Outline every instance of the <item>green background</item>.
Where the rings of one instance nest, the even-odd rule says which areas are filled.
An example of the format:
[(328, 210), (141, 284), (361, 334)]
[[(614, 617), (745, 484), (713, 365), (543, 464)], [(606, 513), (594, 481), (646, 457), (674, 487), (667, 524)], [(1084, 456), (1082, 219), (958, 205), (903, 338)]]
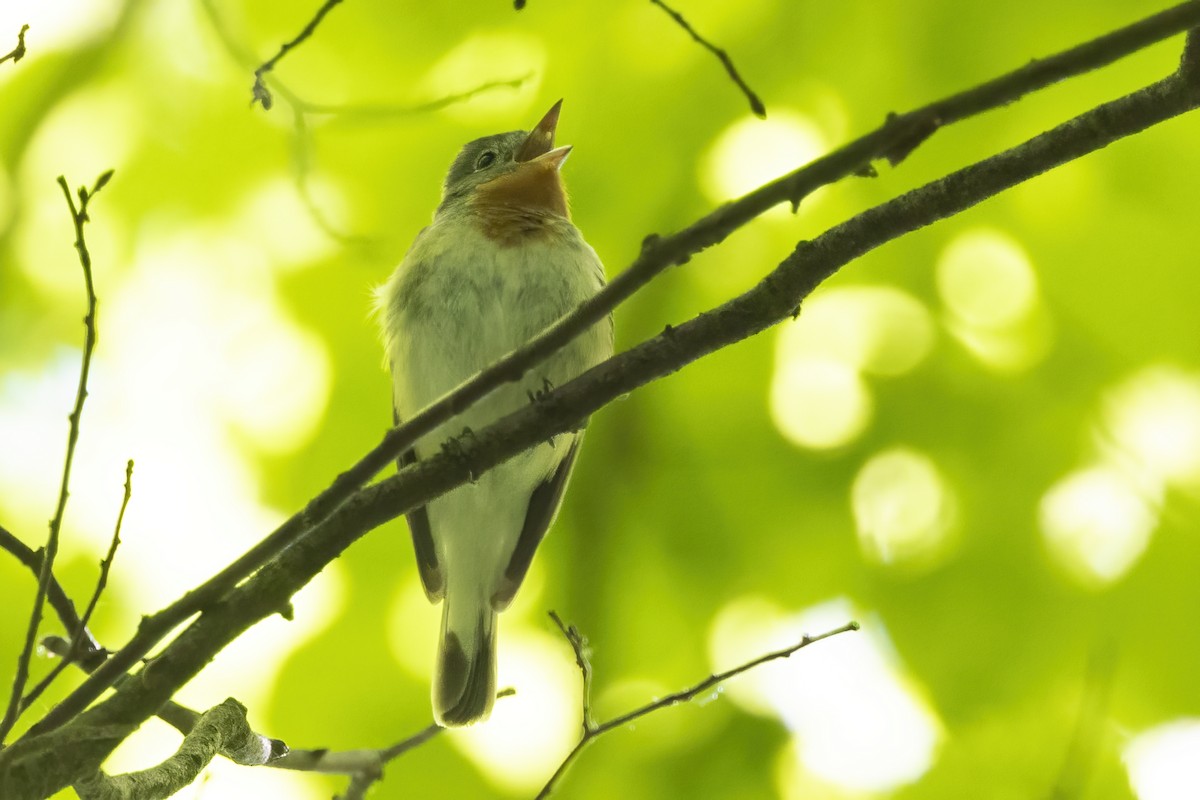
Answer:
[[(918, 321), (892, 330), (869, 319), (813, 331), (804, 345), (833, 352), (858, 323), (901, 349), (924, 336), (920, 357), (894, 375), (854, 372), (874, 410), (828, 448), (784, 436), (769, 398), (785, 353), (775, 330), (725, 350), (596, 413), (564, 508), (519, 604), (501, 623), (501, 646), (531, 642), (546, 673), (575, 680), (573, 658), (544, 612), (553, 608), (586, 633), (595, 648), (597, 711), (602, 719), (799, 637), (802, 623), (754, 634), (809, 608), (828, 629), (856, 616), (865, 629), (796, 655), (774, 685), (796, 684), (800, 722), (736, 693), (660, 713), (596, 742), (556, 792), (568, 798), (993, 798), (1134, 796), (1122, 756), (1140, 732), (1200, 713), (1195, 463), (1165, 477), (1114, 440), (1110, 410), (1139, 379), (1167, 376), (1146, 396), (1176, 397), (1166, 439), (1193, 442), (1200, 364), (1196, 229), (1199, 116), (1171, 121), (869, 254), (813, 296), (862, 286), (900, 290)], [(715, 61), (650, 2), (421, 3), (348, 0), (278, 66), (274, 109), (250, 106), (253, 68), (309, 20), (314, 3), (158, 2), (6, 4), (0, 47), (28, 20), (28, 57), (0, 66), (0, 522), (35, 544), (53, 507), (81, 337), (82, 291), (57, 174), (78, 185), (115, 166), (88, 227), (101, 303), (100, 342), (61, 558), (61, 576), (78, 603), (86, 598), (117, 507), (125, 457), (139, 461), (124, 546), (93, 627), (110, 648), (127, 638), (138, 619), (259, 538), (378, 441), (389, 420), (389, 394), (370, 299), (435, 208), (442, 173), (464, 141), (533, 124), (556, 98), (566, 98), (558, 140), (576, 147), (565, 168), (575, 219), (614, 276), (633, 259), (645, 235), (678, 230), (731, 196), (712, 166), (726, 131), (780, 130), (785, 154), (801, 119), (831, 148), (905, 111), (1135, 20), (1156, 9), (1132, 2), (679, 2), (693, 25), (727, 50), (769, 111), (760, 124)], [(360, 541), (299, 600), (295, 631), (276, 619), (248, 633), (249, 645), (182, 696), (199, 708), (233, 695), (248, 702), (255, 727), (296, 747), (378, 748), (426, 725), (436, 611), (414, 600), (415, 575), (404, 523), (394, 521)], [(830, 188), (794, 216), (775, 212), (662, 277), (616, 311), (618, 348), (628, 347), (753, 285), (796, 245), (857, 212), (1027, 138), (1175, 69), (1179, 37), (1102, 70), (938, 133), (899, 167)], [(1060, 480), (1100, 463), (1136, 484), (1149, 541), (1106, 580), (1047, 547), (1043, 499)], [(981, 230), (1024, 257), (1034, 296), (1010, 326), (985, 329), (1026, 355), (999, 367), (964, 343), (962, 313), (938, 285), (947, 248)], [(937, 517), (914, 555), (877, 556), (850, 497), (864, 464), (899, 447), (934, 469)], [(539, 772), (505, 784), (456, 731), (395, 761), (372, 797), (532, 797)], [(181, 796), (263, 796), (330, 797), (345, 781), (225, 768)], [(0, 681), (16, 660), (34, 582), (0, 557)], [(929, 742), (909, 777), (861, 778), (906, 740), (891, 700), (917, 713)], [(753, 151), (753, 131), (722, 169), (750, 182), (799, 167), (776, 150)], [(174, 748), (175, 734), (153, 721), (114, 769), (145, 767)], [(822, 773), (804, 755), (841, 741), (850, 768)], [(438, 110), (415, 106), (489, 82), (524, 79)], [(523, 724), (568, 747), (577, 730), (530, 715)], [(303, 102), (336, 105), (336, 113), (299, 113)], [(901, 516), (913, 493), (902, 484), (892, 498)], [(143, 344), (162, 361), (128, 355)]]

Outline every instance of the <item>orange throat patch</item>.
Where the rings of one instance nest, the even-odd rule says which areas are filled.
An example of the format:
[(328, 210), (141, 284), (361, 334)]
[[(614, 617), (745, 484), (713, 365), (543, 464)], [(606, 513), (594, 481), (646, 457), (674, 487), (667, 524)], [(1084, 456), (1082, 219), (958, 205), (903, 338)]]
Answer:
[(570, 216), (566, 191), (557, 168), (548, 164), (527, 162), (511, 172), (477, 187), (471, 203), (484, 213), (496, 209), (528, 211), (537, 214), (550, 214), (570, 220)]
[(547, 165), (527, 163), (510, 173), (478, 186), (470, 203), (485, 236), (502, 247), (513, 247), (533, 239), (553, 236), (559, 229), (559, 222), (570, 219), (566, 190), (557, 169)]

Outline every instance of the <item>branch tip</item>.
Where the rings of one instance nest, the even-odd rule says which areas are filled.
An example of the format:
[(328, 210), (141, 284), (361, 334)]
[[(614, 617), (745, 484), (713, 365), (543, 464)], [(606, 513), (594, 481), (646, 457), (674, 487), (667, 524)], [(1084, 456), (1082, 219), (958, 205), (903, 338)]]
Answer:
[(713, 44), (705, 38), (701, 36), (681, 14), (666, 4), (664, 0), (650, 0), (651, 3), (659, 7), (675, 21), (692, 39), (718, 58), (730, 78), (743, 94), (748, 102), (753, 113), (760, 119), (765, 119), (767, 115), (765, 106), (761, 99), (749, 86), (739, 73), (727, 52)]
[[(83, 273), (86, 294), (85, 337), (75, 401), (69, 417), (67, 442), (57, 502), (51, 520), (44, 550), (40, 558), (38, 584), (22, 648), (18, 659), (9, 699), (4, 715), (0, 722), (0, 745), (4, 741), (31, 700), (25, 694), (30, 665), (53, 577), (53, 569), (58, 550), (61, 530), (67, 502), (74, 456), (79, 435), (81, 415), (86, 397), (91, 361), (97, 337), (96, 316), (97, 300), (92, 279), (91, 258), (87, 248), (83, 227), (87, 219), (87, 192), (80, 188), (80, 205), (76, 209), (65, 176), (59, 176), (57, 182), (61, 187), (72, 215), (75, 234), (75, 246)], [(76, 644), (83, 640), (86, 616), (72, 636)], [(34, 688), (39, 694), (49, 683), (45, 679)]]
[(11, 60), (15, 63), (20, 61), (24, 57), (26, 53), (25, 33), (29, 30), (30, 26), (24, 23), (19, 31), (17, 44), (12, 51), (0, 57), (0, 63)]
[(314, 15), (297, 36), (283, 44), (275, 55), (260, 65), (254, 72), (255, 82), (252, 88), (252, 103), (257, 102), (261, 104), (265, 110), (269, 110), (273, 104), (273, 99), (265, 84), (264, 78), (288, 52), (312, 36), (318, 26), (333, 7), (339, 4), (343, 0), (325, 0)]
[(1200, 85), (1200, 28), (1192, 28), (1186, 35), (1185, 44), (1180, 63), (1180, 74), (1188, 83)]

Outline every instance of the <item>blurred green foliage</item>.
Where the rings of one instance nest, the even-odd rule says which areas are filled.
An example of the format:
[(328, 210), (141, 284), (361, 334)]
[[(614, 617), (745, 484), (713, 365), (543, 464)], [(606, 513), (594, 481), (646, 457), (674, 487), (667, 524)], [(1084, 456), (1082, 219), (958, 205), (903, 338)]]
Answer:
[[(0, 43), (29, 20), (26, 59), (0, 66), (0, 521), (33, 544), (50, 513), (79, 343), (83, 296), (55, 176), (80, 184), (115, 166), (89, 227), (102, 315), (92, 400), (82, 427), (95, 455), (80, 468), (68, 520), (60, 577), (82, 603), (120, 498), (120, 463), (138, 458), (130, 527), (95, 628), (110, 648), (126, 637), (154, 591), (186, 565), (136, 559), (139, 537), (163, 550), (235, 555), (376, 443), (389, 421), (389, 399), (369, 299), (435, 208), (443, 171), (464, 141), (531, 124), (560, 96), (566, 99), (558, 140), (576, 147), (566, 169), (575, 219), (614, 275), (634, 257), (645, 234), (677, 230), (722, 201), (720, 173), (796, 168), (773, 151), (719, 166), (713, 148), (731, 126), (803, 121), (831, 148), (904, 111), (1130, 22), (1153, 9), (1117, 0), (976, 4), (931, 0), (894, 4), (681, 0), (675, 6), (730, 54), (769, 112), (759, 124), (715, 60), (649, 2), (422, 3), (346, 0), (277, 69), (274, 109), (250, 106), (253, 69), (308, 21), (316, 3), (135, 0), (111, 4), (10, 2)], [(1121, 755), (1136, 733), (1200, 713), (1200, 647), (1192, 624), (1200, 599), (1197, 476), (1182, 467), (1157, 482), (1112, 439), (1112, 393), (1156, 367), (1171, 386), (1152, 385), (1148, 426), (1186, 444), (1200, 352), (1195, 190), (1200, 117), (1174, 120), (867, 255), (821, 289), (888, 286), (917, 301), (933, 337), (918, 362), (891, 377), (855, 372), (871, 412), (828, 448), (785, 437), (771, 388), (784, 366), (774, 331), (716, 354), (596, 414), (566, 503), (518, 609), (502, 618), (501, 646), (528, 636), (550, 649), (557, 674), (574, 675), (573, 658), (544, 613), (552, 607), (587, 634), (595, 648), (597, 707), (603, 718), (769, 649), (711, 657), (715, 619), (734, 602), (754, 597), (789, 614), (841, 598), (904, 691), (927, 711), (935, 744), (912, 776), (866, 789), (813, 772), (802, 754), (822, 736), (724, 698), (664, 711), (594, 744), (555, 794), (563, 798), (770, 797), (1016, 798), (1133, 796)], [(298, 747), (382, 747), (426, 725), (435, 610), (408, 601), (416, 578), (402, 521), (368, 535), (331, 569), (321, 609), (298, 605), (298, 624), (324, 614), (299, 640), (275, 619), (274, 644), (184, 699), (211, 706), (231, 693), (249, 703), (253, 725)], [(773, 213), (654, 283), (617, 311), (618, 346), (628, 346), (732, 296), (825, 227), (1169, 73), (1182, 46), (1179, 39), (937, 134), (899, 168), (832, 187), (792, 216)], [(1019, 254), (1036, 283), (1011, 333), (1016, 360), (988, 360), (940, 285), (948, 246), (981, 229)], [(924, 560), (873, 554), (850, 493), (865, 464), (899, 447), (931, 464), (941, 529)], [(1119, 540), (1128, 509), (1146, 516), (1144, 552), (1134, 545), (1105, 576), (1087, 580), (1088, 554), (1116, 546), (1099, 533), (1071, 558), (1047, 544), (1047, 493), (1077, 470), (1114, 463), (1139, 489), (1111, 510), (1105, 490), (1081, 495)], [(536, 777), (504, 782), (450, 732), (393, 763), (372, 798), (532, 796)], [(33, 581), (0, 557), (0, 681), (18, 653)], [(157, 409), (155, 444), (176, 457), (147, 455), (116, 407), (140, 407), (158, 384), (180, 388), (190, 403)], [(330, 796), (344, 780), (254, 775), (255, 796)], [(524, 80), (433, 111), (412, 107), (493, 81)], [(116, 367), (119, 345), (150, 340), (158, 354)], [(172, 749), (174, 734), (151, 722), (142, 755)], [(221, 509), (227, 482), (244, 488), (246, 514)], [(227, 463), (201, 447), (214, 429), (238, 457)], [(850, 738), (887, 737), (888, 708)], [(237, 797), (227, 774), (191, 796)], [(304, 113), (298, 102), (338, 106), (337, 113)], [(793, 764), (789, 727), (799, 736), (803, 768)], [(895, 513), (913, 496), (900, 484)], [(824, 642), (791, 660), (817, 659)]]

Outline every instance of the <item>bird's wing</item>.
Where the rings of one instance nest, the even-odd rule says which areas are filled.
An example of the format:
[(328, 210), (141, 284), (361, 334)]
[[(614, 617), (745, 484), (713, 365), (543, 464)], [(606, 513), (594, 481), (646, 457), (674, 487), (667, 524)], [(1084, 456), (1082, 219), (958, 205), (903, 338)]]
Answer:
[(576, 439), (555, 472), (532, 492), (522, 530), (496, 592), (492, 595), (492, 606), (497, 611), (504, 610), (511, 602), (527, 573), (536, 550), (553, 520), (560, 504), (578, 452), (581, 437)]
[[(444, 598), (445, 584), (444, 574), (438, 561), (427, 510), (424, 505), (411, 510), (405, 515), (413, 543), (416, 562), (423, 587), (430, 601), (436, 601)], [(418, 461), (414, 447), (410, 448), (397, 459), (397, 468), (401, 469)], [(398, 413), (393, 405), (393, 426), (399, 425), (400, 421)]]

